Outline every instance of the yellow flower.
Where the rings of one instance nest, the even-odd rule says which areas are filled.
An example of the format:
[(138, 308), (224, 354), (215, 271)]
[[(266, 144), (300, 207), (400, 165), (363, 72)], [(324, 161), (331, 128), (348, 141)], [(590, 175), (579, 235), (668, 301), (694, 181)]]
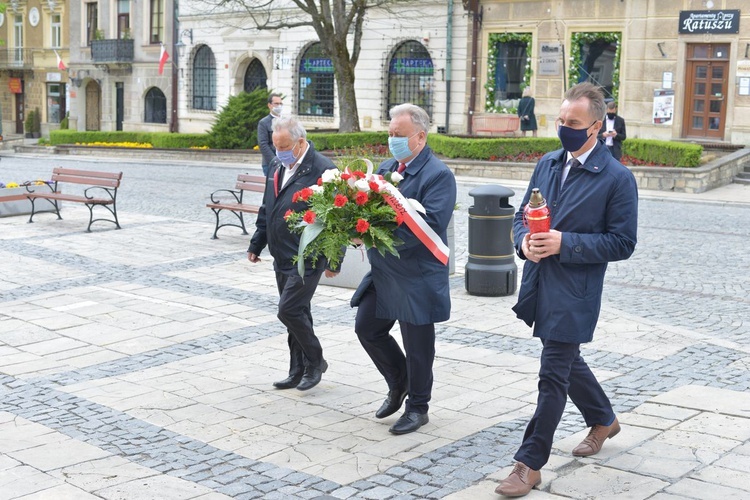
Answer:
[(18, 188), (19, 186), (19, 184), (14, 182), (9, 182), (6, 186), (6, 188)]

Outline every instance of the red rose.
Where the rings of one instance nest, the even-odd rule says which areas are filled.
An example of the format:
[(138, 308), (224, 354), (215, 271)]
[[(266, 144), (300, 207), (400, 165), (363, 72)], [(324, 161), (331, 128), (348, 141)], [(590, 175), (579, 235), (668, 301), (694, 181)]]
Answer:
[(300, 196), (300, 192), (298, 191), (293, 194), (292, 202), (295, 203), (297, 202)]
[(307, 210), (304, 215), (303, 217), (303, 221), (309, 224), (311, 224), (315, 221), (316, 215), (312, 210)]
[(304, 188), (298, 192), (299, 196), (299, 198), (303, 200), (304, 201), (308, 201), (311, 196), (312, 196), (313, 192), (312, 188), (307, 187), (305, 188)]
[(351, 174), (354, 175), (356, 178), (361, 179), (365, 178), (366, 174), (364, 172), (360, 171), (355, 171)]
[(283, 219), (288, 220), (289, 216), (293, 214), (293, 211), (290, 209), (289, 209), (285, 212), (284, 217), (285, 218)]
[(369, 222), (363, 219), (358, 219), (356, 226), (356, 231), (360, 233), (363, 233), (367, 231), (370, 225)]
[(360, 191), (356, 193), (355, 199), (355, 203), (360, 206), (365, 204), (368, 202), (369, 198), (368, 194), (366, 192)]
[(349, 173), (344, 172), (344, 173), (341, 174), (341, 179), (343, 180), (347, 180), (351, 178), (353, 176)]
[(317, 181), (317, 185), (320, 186), (322, 186), (323, 183), (322, 178), (319, 178)]
[(344, 206), (348, 201), (348, 199), (345, 195), (337, 194), (334, 199), (334, 206), (339, 208)]
[(374, 181), (370, 181), (369, 184), (370, 189), (375, 192), (379, 192), (379, 188), (378, 183), (377, 183)]

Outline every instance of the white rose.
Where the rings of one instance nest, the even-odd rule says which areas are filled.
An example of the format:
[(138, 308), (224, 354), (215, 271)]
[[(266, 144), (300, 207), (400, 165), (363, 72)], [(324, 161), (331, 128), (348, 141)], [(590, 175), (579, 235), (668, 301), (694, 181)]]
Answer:
[(324, 192), (324, 187), (316, 184), (311, 186), (310, 187), (310, 188), (314, 193), (319, 194)]
[(355, 186), (359, 191), (364, 192), (369, 192), (370, 190), (369, 183), (364, 179), (360, 179), (355, 182)]
[(403, 180), (403, 176), (399, 173), (394, 171), (394, 172), (391, 173), (391, 181), (394, 183), (398, 183)]
[(324, 171), (321, 176), (322, 180), (324, 183), (328, 183), (336, 181), (340, 176), (340, 171), (337, 169), (329, 169), (325, 171)]

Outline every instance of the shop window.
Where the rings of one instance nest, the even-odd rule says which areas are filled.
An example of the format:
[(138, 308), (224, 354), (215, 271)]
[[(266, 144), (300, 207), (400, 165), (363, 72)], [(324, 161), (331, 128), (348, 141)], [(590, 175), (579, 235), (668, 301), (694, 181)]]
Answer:
[(300, 59), (299, 70), (298, 107), (298, 115), (326, 116), (332, 117), (334, 109), (334, 71), (332, 61), (323, 51), (322, 45), (318, 42), (309, 46)]
[(145, 102), (145, 116), (144, 121), (147, 123), (167, 123), (167, 115), (166, 98), (163, 92), (158, 87), (153, 87), (146, 93)]
[(495, 107), (502, 107), (502, 101), (521, 98), (525, 77), (527, 61), (527, 43), (520, 41), (513, 41), (509, 42), (498, 42), (495, 48), (494, 67), (495, 86), (494, 84)]
[(609, 100), (617, 98), (619, 83), (620, 44), (621, 36), (620, 32), (603, 33), (573, 33), (572, 58), (570, 70), (573, 84), (587, 81), (601, 87), (605, 95), (605, 98)]
[(396, 105), (408, 102), (420, 106), (432, 117), (432, 111), (434, 84), (434, 69), (432, 60), (427, 50), (421, 43), (414, 41), (407, 41), (398, 46), (393, 53), (389, 62), (388, 82), (386, 112)]
[(262, 64), (258, 59), (253, 59), (246, 69), (244, 79), (244, 92), (251, 92), (258, 88), (267, 88), (267, 75), (265, 69)]
[(193, 62), (193, 108), (201, 110), (216, 110), (216, 64), (214, 55), (210, 47), (203, 45), (196, 52)]
[(47, 123), (60, 123), (65, 114), (65, 84), (61, 83), (47, 83)]
[(164, 38), (164, 0), (150, 0), (150, 28), (149, 43), (154, 44), (158, 44), (162, 42)]

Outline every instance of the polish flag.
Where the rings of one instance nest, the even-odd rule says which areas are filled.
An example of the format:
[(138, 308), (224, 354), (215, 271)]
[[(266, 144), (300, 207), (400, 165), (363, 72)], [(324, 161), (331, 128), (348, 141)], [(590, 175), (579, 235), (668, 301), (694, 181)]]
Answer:
[(164, 67), (166, 63), (169, 58), (169, 55), (165, 48), (164, 44), (161, 44), (161, 52), (159, 62), (159, 67), (158, 71), (159, 75), (163, 75)]
[(60, 70), (66, 70), (67, 68), (59, 54), (58, 54), (56, 50), (54, 52), (56, 56), (57, 60), (57, 65)]

